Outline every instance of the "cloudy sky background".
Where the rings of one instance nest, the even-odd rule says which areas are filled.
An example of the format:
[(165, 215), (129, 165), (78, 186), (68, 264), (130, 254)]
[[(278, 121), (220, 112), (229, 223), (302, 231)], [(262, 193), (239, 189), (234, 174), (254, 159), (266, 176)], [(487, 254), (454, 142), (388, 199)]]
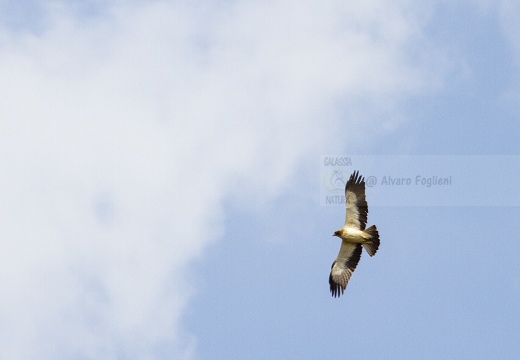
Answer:
[[(0, 252), (0, 354), (8, 359), (164, 359), (269, 358), (460, 359), (514, 358), (520, 354), (520, 279), (519, 204), (516, 183), (520, 175), (515, 155), (519, 154), (520, 76), (520, 6), (513, 0), (436, 2), (384, 1), (126, 1), (13, 1), (0, 1)], [(383, 245), (374, 259), (364, 255), (344, 297), (331, 299), (327, 283), (330, 266), (340, 246), (331, 233), (343, 225), (343, 207), (320, 205), (322, 155), (350, 156), (363, 175), (388, 166), (388, 155), (415, 155), (392, 168), (392, 175), (405, 176), (412, 166), (424, 167), (423, 158), (434, 154), (440, 174), (450, 172), (454, 163), (472, 165), (457, 178), (472, 184), (475, 194), (442, 204), (429, 200), (405, 204), (396, 203), (379, 188), (368, 189), (369, 224), (377, 223)], [(370, 164), (359, 161), (361, 155), (370, 155)], [(432, 200), (432, 191), (416, 194)]]

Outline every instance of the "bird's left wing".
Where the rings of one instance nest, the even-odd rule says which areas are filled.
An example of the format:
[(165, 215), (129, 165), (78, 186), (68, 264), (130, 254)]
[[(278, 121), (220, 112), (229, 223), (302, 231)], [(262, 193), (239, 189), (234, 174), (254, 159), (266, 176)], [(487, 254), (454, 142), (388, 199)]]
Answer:
[(360, 230), (364, 230), (366, 226), (368, 210), (365, 193), (365, 182), (363, 177), (359, 175), (359, 171), (355, 171), (350, 177), (345, 187), (346, 209), (346, 213), (345, 226), (356, 228)]
[(339, 297), (344, 291), (360, 259), (362, 248), (361, 244), (350, 243), (342, 242), (341, 248), (337, 258), (332, 265), (329, 280), (330, 290), (333, 297)]

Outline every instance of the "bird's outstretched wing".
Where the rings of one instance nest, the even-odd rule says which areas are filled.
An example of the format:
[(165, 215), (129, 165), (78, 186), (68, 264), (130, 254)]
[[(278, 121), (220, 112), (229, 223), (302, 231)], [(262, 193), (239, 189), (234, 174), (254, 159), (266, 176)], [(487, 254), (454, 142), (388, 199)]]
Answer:
[(362, 251), (362, 245), (358, 244), (342, 242), (341, 248), (337, 258), (332, 265), (329, 280), (330, 290), (333, 297), (339, 297), (344, 291), (360, 259)]
[(366, 226), (368, 210), (365, 193), (365, 182), (363, 177), (359, 175), (359, 171), (355, 171), (350, 177), (345, 187), (346, 209), (346, 213), (345, 226), (356, 228), (360, 230), (364, 230)]

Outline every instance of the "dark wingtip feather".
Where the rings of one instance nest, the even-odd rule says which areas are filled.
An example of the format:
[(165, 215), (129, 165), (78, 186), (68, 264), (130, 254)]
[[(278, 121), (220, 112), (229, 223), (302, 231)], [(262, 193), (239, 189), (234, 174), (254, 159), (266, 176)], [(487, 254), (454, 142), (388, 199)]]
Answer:
[(329, 278), (330, 289), (332, 297), (336, 297), (335, 298), (342, 296), (340, 295), (343, 294), (344, 291), (342, 287), (338, 284), (334, 283), (332, 279), (332, 275), (330, 275)]
[(345, 186), (345, 192), (346, 192), (349, 186), (352, 185), (359, 185), (365, 182), (363, 176), (359, 175), (359, 171), (357, 170), (351, 174), (351, 175)]
[(334, 266), (336, 262), (337, 261), (334, 261), (331, 267), (331, 272), (329, 276), (329, 281), (330, 289), (332, 297), (336, 297), (334, 298), (340, 297), (341, 294), (343, 294), (343, 290), (341, 286), (333, 281), (332, 276), (332, 269)]

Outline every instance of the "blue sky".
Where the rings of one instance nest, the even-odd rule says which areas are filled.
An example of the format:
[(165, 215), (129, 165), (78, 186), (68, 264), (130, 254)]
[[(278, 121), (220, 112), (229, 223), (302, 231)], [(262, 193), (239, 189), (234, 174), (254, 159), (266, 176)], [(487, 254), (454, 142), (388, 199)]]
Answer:
[[(0, 156), (4, 168), (0, 176), (0, 245), (4, 260), (0, 264), (0, 353), (11, 359), (208, 359), (221, 358), (274, 359), (359, 358), (367, 359), (518, 358), (520, 283), (519, 204), (515, 183), (519, 176), (520, 27), (517, 23), (520, 6), (513, 1), (412, 2), (376, 0), (367, 2), (306, 0), (249, 2), (97, 1), (4, 1), (0, 3)], [(325, 155), (352, 157), (354, 169), (366, 175), (406, 177), (417, 172), (452, 175), (458, 182), (445, 194), (441, 188), (367, 188), (370, 224), (377, 224), (382, 242), (379, 252), (371, 259), (365, 252), (342, 298), (331, 298), (327, 276), (341, 244), (330, 235), (343, 225), (344, 209), (340, 206), (321, 206), (323, 159)]]

